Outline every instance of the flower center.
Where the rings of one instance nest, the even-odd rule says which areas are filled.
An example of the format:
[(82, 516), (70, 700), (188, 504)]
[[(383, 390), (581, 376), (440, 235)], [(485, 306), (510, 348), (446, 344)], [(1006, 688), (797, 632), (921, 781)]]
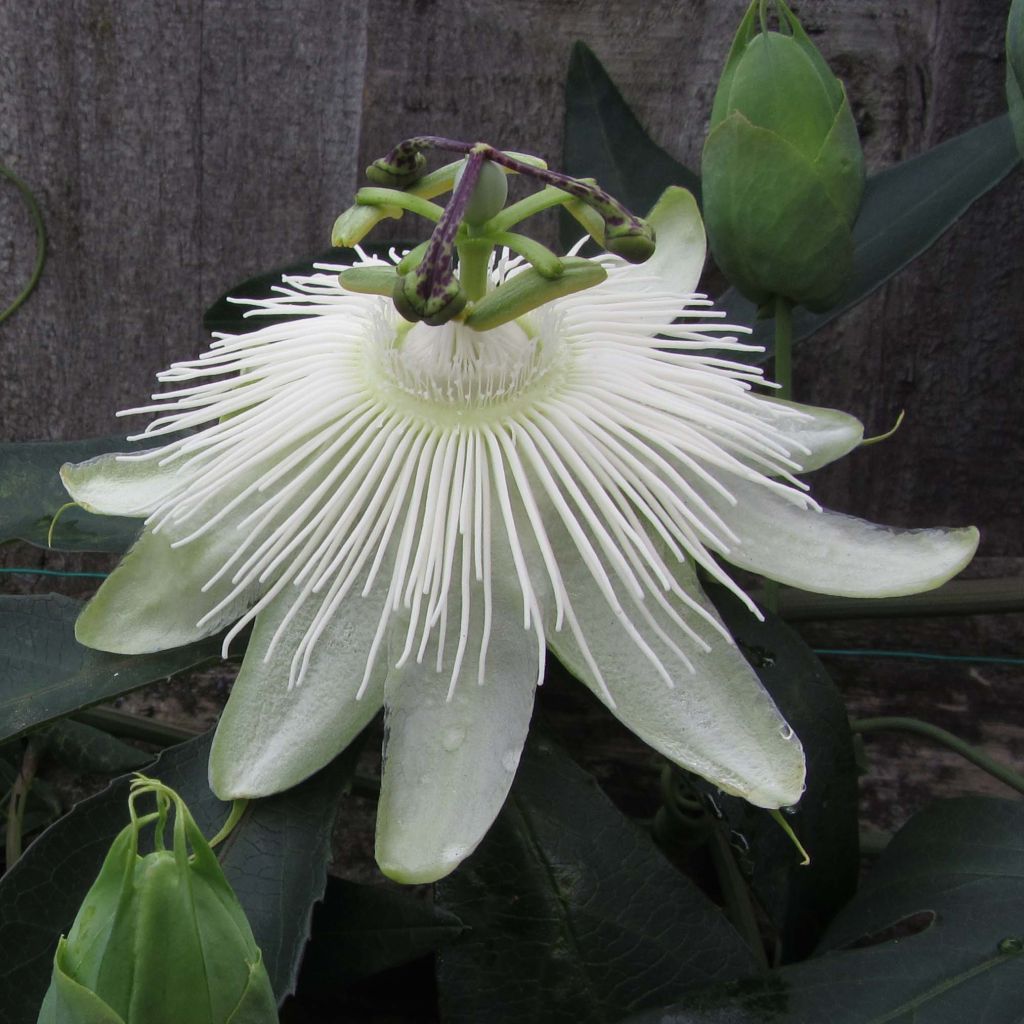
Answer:
[(377, 317), (368, 348), (368, 367), (375, 390), (388, 392), (389, 405), (398, 403), (437, 422), (461, 422), (467, 414), (482, 414), (485, 419), (503, 415), (535, 395), (538, 389), (546, 391), (560, 379), (567, 345), (544, 316), (511, 322), (487, 331), (476, 331), (454, 320), (440, 326), (406, 323), (386, 309)]

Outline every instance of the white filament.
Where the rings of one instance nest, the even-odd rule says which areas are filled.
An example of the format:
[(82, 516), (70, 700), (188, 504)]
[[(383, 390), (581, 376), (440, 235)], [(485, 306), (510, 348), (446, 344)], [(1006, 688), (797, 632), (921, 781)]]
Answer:
[[(476, 333), (455, 322), (438, 328), (404, 323), (386, 299), (343, 291), (332, 266), (310, 277), (289, 277), (246, 315), (291, 318), (240, 336), (218, 335), (202, 357), (172, 365), (159, 380), (178, 385), (135, 412), (157, 413), (145, 435), (198, 430), (143, 456), (173, 467), (181, 476), (148, 520), (156, 531), (173, 523), (182, 549), (213, 531), (235, 530), (236, 550), (213, 570), (205, 590), (227, 579), (231, 588), (201, 624), (249, 594), (251, 607), (228, 635), (225, 645), (270, 603), (290, 594), (290, 606), (266, 653), (269, 660), (309, 601), (313, 616), (291, 653), (290, 686), (301, 684), (319, 640), (348, 603), (384, 587), (388, 596), (368, 646), (362, 691), (393, 633), (398, 665), (431, 657), (438, 671), (450, 672), (449, 699), (462, 670), (476, 624), (476, 682), (485, 683), (496, 580), (522, 594), (522, 628), (536, 632), (540, 683), (546, 628), (569, 629), (599, 686), (605, 687), (565, 580), (579, 562), (625, 632), (671, 687), (673, 680), (650, 642), (656, 638), (689, 666), (686, 652), (659, 626), (650, 606), (655, 605), (697, 649), (708, 650), (669, 597), (727, 637), (723, 628), (678, 582), (671, 563), (690, 559), (753, 606), (715, 561), (737, 540), (700, 494), (696, 482), (734, 500), (715, 474), (723, 469), (805, 505), (791, 449), (749, 388), (762, 380), (759, 371), (704, 351), (750, 349), (722, 331), (701, 295), (683, 305), (652, 276), (614, 287), (621, 265), (608, 259), (609, 286), (563, 299), (493, 331)], [(495, 282), (517, 271), (518, 261), (503, 258), (493, 268)]]

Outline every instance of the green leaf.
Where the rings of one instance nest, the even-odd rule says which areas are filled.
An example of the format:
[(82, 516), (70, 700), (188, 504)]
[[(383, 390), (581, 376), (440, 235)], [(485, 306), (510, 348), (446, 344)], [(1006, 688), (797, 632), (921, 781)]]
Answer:
[(522, 1022), (537, 1024), (607, 1022), (637, 1008), (663, 1002), (695, 984), (750, 972), (753, 958), (721, 913), (692, 883), (669, 865), (643, 831), (620, 815), (589, 777), (547, 740), (530, 740), (507, 804), (481, 846), (456, 872), (436, 885), (436, 902), (469, 925), (470, 931), (439, 954), (438, 975), (442, 1015), (448, 1024)]
[(74, 639), (74, 623), (83, 606), (81, 602), (56, 594), (33, 596), (0, 596), (0, 743), (35, 727), (157, 680), (163, 679), (220, 657), (220, 638), (212, 637), (181, 648), (138, 656), (111, 654), (84, 647)]
[(1024, 0), (1013, 0), (1007, 22), (1006, 37), (1006, 88), (1009, 111), (1019, 153), (1024, 157)]
[(298, 990), (305, 996), (327, 999), (349, 985), (377, 973), (417, 959), (456, 939), (466, 929), (457, 917), (405, 892), (330, 878), (323, 901), (314, 911), (311, 941), (304, 955)]
[[(793, 312), (794, 340), (806, 338), (870, 295), (940, 238), (975, 201), (1001, 181), (1020, 161), (1008, 115), (1003, 115), (902, 163), (868, 177), (859, 217), (853, 229), (854, 250), (852, 279), (835, 307), (817, 315), (799, 307)], [(765, 346), (765, 353), (738, 353), (735, 358), (758, 363), (769, 359), (774, 345), (772, 321), (756, 321), (756, 308), (733, 287), (717, 299), (716, 306), (725, 311), (727, 322), (754, 326), (750, 343)]]
[(1024, 973), (1024, 803), (972, 796), (933, 804), (909, 822), (888, 847), (856, 898), (835, 920), (815, 958), (762, 976), (704, 990), (677, 1006), (629, 1017), (630, 1024), (754, 1024), (768, 1020), (780, 1024), (827, 1021), (835, 1024), (1016, 1024), (1020, 1020)]
[[(565, 91), (566, 111), (563, 162), (565, 172), (573, 176), (596, 178), (599, 184), (635, 213), (643, 215), (653, 206), (666, 187), (673, 185), (686, 187), (700, 200), (700, 181), (697, 175), (674, 159), (652, 141), (593, 52), (583, 42), (575, 42), (572, 52)], [(578, 226), (573, 222), (565, 230), (563, 242), (570, 245), (578, 239)]]
[[(49, 442), (43, 441), (0, 444), (0, 543), (12, 540), (23, 540), (39, 547), (49, 547), (47, 537), (54, 515), (71, 500), (59, 477), (59, 468), (66, 462), (80, 462), (104, 453), (143, 450), (158, 443), (157, 439), (131, 443), (121, 436), (69, 441)], [(133, 543), (143, 524), (137, 519), (95, 515), (75, 506), (61, 512), (54, 530), (52, 547), (57, 550), (80, 551), (123, 552)]]
[(68, 719), (55, 722), (46, 732), (46, 756), (77, 772), (112, 774), (118, 774), (139, 768), (152, 760), (152, 754), (124, 742), (101, 729)]
[(761, 681), (802, 742), (807, 762), (807, 788), (796, 810), (786, 818), (812, 859), (805, 867), (792, 843), (769, 814), (735, 798), (719, 795), (714, 798), (731, 827), (739, 861), (748, 871), (753, 892), (778, 933), (784, 962), (809, 954), (825, 926), (854, 893), (859, 869), (857, 768), (851, 731), (841, 695), (811, 649), (778, 617), (766, 612), (766, 621), (760, 623), (733, 594), (720, 587), (707, 585), (706, 590)]
[[(294, 988), (302, 950), (308, 937), (313, 904), (323, 895), (337, 796), (351, 775), (356, 744), (329, 767), (300, 786), (273, 798), (252, 802), (228, 839), (216, 849), (226, 876), (246, 912), (279, 1001)], [(82, 899), (95, 879), (111, 842), (126, 824), (129, 778), (124, 776), (100, 794), (81, 803), (34, 842), (0, 884), (0, 1002), (7, 1014), (4, 1024), (34, 1024), (40, 1002), (49, 982), (53, 955), (60, 935), (69, 929)], [(217, 800), (209, 790), (206, 779), (210, 740), (209, 734), (166, 751), (146, 773), (174, 788), (185, 800), (204, 834), (211, 837), (226, 819), (231, 805)]]
[[(255, 276), (231, 287), (205, 311), (202, 324), (207, 331), (237, 334), (295, 319), (293, 315), (272, 316), (266, 315), (247, 319), (244, 314), (253, 307), (232, 301), (232, 299), (263, 299), (272, 296), (275, 288), (282, 285), (282, 275), (295, 275), (306, 276), (325, 272), (317, 269), (317, 264), (350, 265), (359, 261), (359, 256), (353, 249), (333, 247), (316, 257), (295, 262)], [(412, 247), (415, 243), (393, 242), (389, 243), (361, 243), (360, 248), (370, 256), (376, 256), (392, 265), (388, 250), (394, 248), (399, 252)]]

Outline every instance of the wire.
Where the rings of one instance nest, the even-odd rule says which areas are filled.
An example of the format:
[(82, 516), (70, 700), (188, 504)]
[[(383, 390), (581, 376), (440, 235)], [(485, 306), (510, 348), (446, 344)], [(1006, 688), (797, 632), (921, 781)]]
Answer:
[(12, 568), (0, 568), (0, 573), (7, 574), (32, 575), (56, 577), (80, 577), (106, 579), (110, 573), (85, 571), (67, 571), (14, 567)]
[(1024, 658), (977, 655), (953, 655), (929, 652), (875, 649), (813, 649), (815, 654), (826, 656), (840, 656), (894, 658), (905, 658), (960, 663), (973, 663), (1019, 665), (1024, 665)]

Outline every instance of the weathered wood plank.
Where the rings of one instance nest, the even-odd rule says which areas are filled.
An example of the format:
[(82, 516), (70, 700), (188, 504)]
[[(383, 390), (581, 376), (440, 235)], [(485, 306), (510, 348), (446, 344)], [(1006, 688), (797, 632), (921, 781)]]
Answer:
[[(228, 0), (186, 0), (152, 7), (120, 0), (0, 6), (0, 154), (37, 189), (44, 205), (53, 246), (42, 286), (26, 308), (0, 328), (0, 435), (7, 439), (105, 433), (115, 428), (112, 410), (136, 404), (150, 391), (155, 370), (199, 347), (199, 314), (220, 290), (251, 273), (317, 251), (367, 162), (403, 136), (425, 131), (486, 139), (560, 159), (564, 108), (562, 89), (572, 41), (588, 40), (660, 145), (692, 166), (697, 165), (715, 82), (743, 3), (534, 0), (378, 0), (233, 3)], [(1017, 326), (1024, 320), (1024, 218), (1020, 213), (1020, 172), (1015, 172), (922, 260), (864, 306), (843, 318), (796, 358), (799, 397), (852, 410), (878, 433), (905, 407), (909, 417), (896, 439), (856, 454), (818, 475), (815, 491), (827, 504), (880, 520), (913, 525), (979, 522), (987, 554), (1020, 553), (1024, 474), (1002, 471), (1024, 456), (1024, 422), (1013, 414), (1024, 378)], [(808, 28), (849, 86), (870, 162), (875, 168), (915, 154), (999, 112), (1003, 108), (1001, 46), (1006, 0), (922, 4), (911, 0), (822, 1), (798, 6)], [(31, 262), (31, 231), (12, 188), (0, 188), (0, 300), (15, 293)]]

